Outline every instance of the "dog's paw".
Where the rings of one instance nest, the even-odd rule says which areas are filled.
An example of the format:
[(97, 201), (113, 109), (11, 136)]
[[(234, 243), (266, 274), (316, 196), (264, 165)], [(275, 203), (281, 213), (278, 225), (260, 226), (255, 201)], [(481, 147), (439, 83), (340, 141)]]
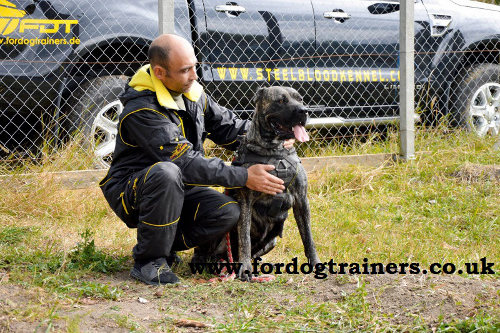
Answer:
[(314, 266), (319, 263), (321, 263), (321, 262), (318, 257), (316, 253), (312, 258), (308, 258), (308, 262), (313, 266)]
[(241, 267), (240, 268), (238, 276), (242, 281), (251, 281), (252, 277), (252, 266), (250, 261), (249, 260), (243, 262)]

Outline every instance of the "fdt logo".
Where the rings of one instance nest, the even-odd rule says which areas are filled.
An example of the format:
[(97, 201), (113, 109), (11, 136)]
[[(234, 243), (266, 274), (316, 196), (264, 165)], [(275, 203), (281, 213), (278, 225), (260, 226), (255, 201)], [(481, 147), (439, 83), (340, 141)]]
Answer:
[(19, 24), (19, 18), (25, 17), (26, 13), (24, 10), (18, 10), (15, 5), (11, 3), (6, 0), (0, 0), (0, 35), (7, 35), (11, 33), (16, 29)]
[(15, 31), (19, 27), (19, 33), (23, 33), (27, 30), (37, 30), (41, 33), (54, 33), (58, 32), (61, 25), (65, 26), (65, 33), (70, 33), (72, 25), (78, 24), (78, 20), (61, 20), (39, 19), (23, 19), (27, 14), (25, 10), (20, 10), (12, 3), (6, 0), (0, 0), (0, 35), (6, 36)]

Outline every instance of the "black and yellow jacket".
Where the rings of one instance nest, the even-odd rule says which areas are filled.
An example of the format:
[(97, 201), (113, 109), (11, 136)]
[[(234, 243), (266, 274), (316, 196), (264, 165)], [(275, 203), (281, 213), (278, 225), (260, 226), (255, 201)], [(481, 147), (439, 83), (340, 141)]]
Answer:
[(204, 157), (203, 142), (207, 137), (216, 143), (231, 149), (237, 149), (237, 137), (245, 132), (247, 122), (236, 118), (232, 112), (220, 106), (204, 93), (203, 89), (196, 81), (189, 92), (182, 95), (186, 110), (180, 110), (168, 90), (149, 70), (149, 65), (143, 67), (133, 76), (120, 98), (125, 108), (120, 115), (115, 149), (110, 169), (102, 184), (108, 181), (112, 183), (127, 178), (133, 173), (159, 162), (168, 161), (175, 163), (182, 171), (183, 181), (186, 185), (201, 186), (217, 185), (227, 187), (243, 187), (247, 180), (247, 172), (245, 168), (226, 165), (221, 159)]

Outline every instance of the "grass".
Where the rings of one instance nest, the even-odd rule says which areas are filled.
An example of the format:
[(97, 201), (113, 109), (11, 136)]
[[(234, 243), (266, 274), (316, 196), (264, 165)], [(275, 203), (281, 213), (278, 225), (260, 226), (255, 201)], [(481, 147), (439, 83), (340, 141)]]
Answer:
[(473, 318), (469, 318), (462, 320), (458, 320), (447, 323), (440, 324), (437, 330), (439, 332), (451, 332), (455, 333), (470, 332), (496, 332), (500, 331), (500, 323), (497, 318), (495, 318), (486, 313), (481, 313)]
[(73, 269), (87, 269), (93, 271), (104, 273), (112, 273), (123, 270), (126, 259), (123, 257), (116, 259), (108, 255), (101, 250), (95, 248), (94, 233), (87, 229), (80, 234), (82, 241), (78, 243), (74, 249), (69, 255), (69, 259), (68, 268)]
[[(484, 257), (495, 263), (496, 276), (480, 276), (484, 279), (498, 279), (500, 226), (500, 187), (498, 181), (481, 172), (472, 173), (470, 177), (460, 176), (462, 171), (483, 166), (500, 165), (500, 153), (491, 149), (494, 139), (479, 139), (460, 131), (454, 132), (438, 129), (433, 131), (419, 131), (416, 140), (417, 158), (413, 161), (392, 163), (376, 168), (354, 166), (314, 173), (309, 176), (309, 198), (312, 210), (313, 232), (320, 258), (332, 258), (338, 262), (362, 262), (365, 257), (371, 262), (419, 262), (423, 267), (435, 262), (462, 265), (467, 262), (477, 262)], [(46, 330), (58, 330), (55, 325), (65, 320), (66, 330), (77, 332), (82, 317), (59, 315), (68, 304), (77, 304), (83, 299), (114, 301), (127, 297), (130, 292), (123, 283), (109, 283), (112, 277), (130, 269), (131, 263), (130, 252), (135, 243), (135, 232), (126, 228), (114, 215), (97, 188), (68, 191), (47, 180), (17, 188), (6, 186), (0, 187), (0, 288), (3, 275), (8, 274), (9, 283), (29, 291), (30, 299), (23, 308), (15, 301), (0, 311), (0, 316), (38, 323)], [(234, 316), (227, 315), (221, 320), (206, 314), (204, 318), (219, 331), (293, 331), (298, 329), (313, 331), (428, 331), (429, 325), (417, 314), (414, 322), (398, 325), (369, 305), (367, 289), (361, 276), (358, 288), (334, 301), (318, 301), (309, 289), (287, 287), (288, 275), (279, 276), (277, 282), (269, 285), (232, 283), (215, 285), (199, 284), (192, 280), (186, 264), (177, 269), (189, 288), (169, 288), (161, 298), (167, 304), (161, 311), (165, 318), (156, 322), (155, 331), (170, 331), (178, 310), (173, 304), (204, 308), (221, 304)], [(438, 332), (494, 332), (499, 330), (499, 306), (492, 303), (491, 309), (481, 308), (469, 317), (452, 320), (443, 318), (434, 329)], [(265, 257), (267, 262), (288, 262), (297, 255), (300, 263), (305, 261), (299, 235), (291, 216), (275, 250)], [(376, 135), (358, 141), (344, 152), (355, 154), (397, 151), (397, 134), (390, 132), (384, 138)], [(120, 328), (140, 331), (141, 323), (128, 315), (116, 313), (109, 318)], [(323, 148), (318, 142), (317, 148), (298, 148), (303, 154), (315, 154)], [(330, 145), (324, 155), (342, 153), (343, 147)], [(342, 286), (351, 277), (337, 276), (335, 282)], [(182, 256), (188, 261), (189, 251)]]

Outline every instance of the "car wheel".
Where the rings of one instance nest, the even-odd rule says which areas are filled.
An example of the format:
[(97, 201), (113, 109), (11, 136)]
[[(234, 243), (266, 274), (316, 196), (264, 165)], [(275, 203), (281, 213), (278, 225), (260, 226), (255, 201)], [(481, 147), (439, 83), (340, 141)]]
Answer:
[(108, 168), (111, 162), (113, 152), (115, 148), (118, 120), (119, 116), (123, 110), (123, 106), (117, 96), (123, 91), (128, 79), (126, 76), (107, 76), (94, 79), (84, 84), (73, 93), (66, 106), (70, 109), (67, 114), (73, 129), (71, 132), (75, 133), (82, 138), (84, 148), (91, 149), (95, 158), (95, 167)]
[(500, 66), (495, 64), (482, 64), (470, 69), (461, 76), (463, 79), (456, 87), (456, 100), (454, 109), (455, 117), (459, 124), (481, 137), (488, 135), (498, 136), (500, 132)]

